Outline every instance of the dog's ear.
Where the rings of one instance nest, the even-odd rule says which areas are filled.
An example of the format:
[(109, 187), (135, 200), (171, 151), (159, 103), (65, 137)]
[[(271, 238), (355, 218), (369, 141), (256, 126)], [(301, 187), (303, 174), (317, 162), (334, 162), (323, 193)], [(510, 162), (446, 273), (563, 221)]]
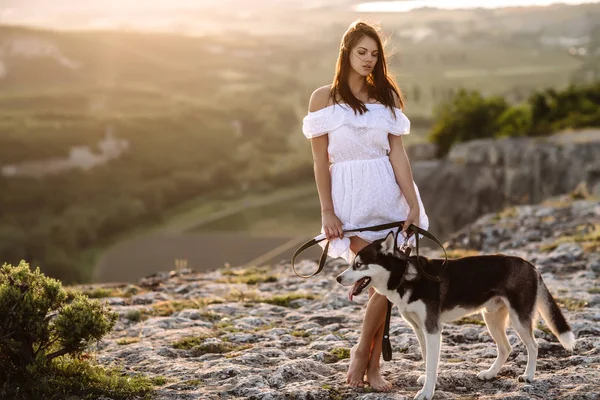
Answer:
[(393, 255), (395, 251), (395, 241), (394, 232), (390, 231), (384, 240), (381, 245), (381, 253), (384, 254), (389, 255)]

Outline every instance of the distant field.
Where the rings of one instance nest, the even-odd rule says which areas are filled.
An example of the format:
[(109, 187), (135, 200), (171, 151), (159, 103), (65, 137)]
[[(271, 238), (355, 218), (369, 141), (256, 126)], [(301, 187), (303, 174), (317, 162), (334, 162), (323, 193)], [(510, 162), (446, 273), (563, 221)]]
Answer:
[(318, 196), (315, 192), (298, 198), (266, 206), (248, 209), (208, 224), (203, 225), (191, 232), (245, 232), (252, 236), (263, 236), (288, 237), (302, 235), (315, 236), (320, 232), (321, 224), (320, 205)]
[[(369, 16), (351, 12), (351, 2), (321, 2), (317, 8), (297, 3), (265, 8), (268, 12), (243, 21), (233, 18), (226, 33), (203, 37), (175, 34), (114, 31), (62, 31), (0, 26), (0, 61), (3, 72), (0, 82), (0, 165), (66, 156), (74, 146), (90, 146), (92, 151), (107, 131), (131, 144), (128, 152), (99, 168), (35, 181), (0, 178), (0, 230), (0, 261), (26, 258), (64, 273), (93, 263), (101, 249), (131, 235), (163, 229), (181, 233), (194, 228), (208, 215), (233, 210), (221, 219), (203, 225), (201, 234), (236, 232), (251, 235), (310, 235), (319, 230), (320, 219), (317, 193), (268, 205), (257, 204), (241, 211), (245, 202), (251, 203), (262, 193), (277, 193), (279, 188), (310, 181), (312, 157), (309, 142), (300, 132), (312, 90), (332, 82), (342, 34), (352, 20)], [(588, 20), (599, 7), (563, 8), (510, 11), (442, 13), (430, 10), (411, 14), (379, 14), (368, 19), (380, 23), (389, 40), (389, 66), (407, 98), (405, 112), (413, 123), (411, 134), (404, 139), (407, 145), (427, 140), (437, 106), (461, 88), (479, 90), (486, 95), (500, 95), (512, 102), (523, 101), (533, 91), (567, 86), (583, 60), (570, 56), (565, 48), (541, 45), (541, 35), (569, 35)], [(422, 42), (413, 42), (405, 36), (418, 29), (428, 30), (434, 36)], [(539, 30), (524, 34), (522, 26), (539, 26)], [(251, 27), (261, 24), (255, 33)]]

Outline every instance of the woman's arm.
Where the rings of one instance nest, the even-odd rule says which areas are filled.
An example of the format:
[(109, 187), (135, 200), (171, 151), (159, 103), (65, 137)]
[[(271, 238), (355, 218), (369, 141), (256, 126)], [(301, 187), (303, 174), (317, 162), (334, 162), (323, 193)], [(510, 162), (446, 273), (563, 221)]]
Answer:
[[(414, 187), (412, 171), (406, 151), (404, 147), (401, 135), (397, 136), (396, 135), (388, 134), (390, 146), (390, 152), (389, 156), (397, 182), (410, 208), (410, 212), (407, 221), (404, 231), (411, 223), (418, 226), (420, 209), (416, 191)], [(400, 108), (399, 101), (395, 95), (396, 107)]]
[(328, 147), (328, 135), (323, 135), (318, 137), (311, 139), (311, 143), (313, 159), (313, 166), (315, 178), (321, 206), (321, 213), (334, 211), (331, 191), (331, 178), (329, 168), (329, 162), (327, 149)]
[(391, 148), (389, 156), (397, 182), (408, 203), (411, 208), (419, 208), (419, 204), (413, 182), (413, 177), (411, 167), (402, 140), (401, 136), (388, 135), (390, 136), (390, 148)]
[[(311, 139), (311, 144), (313, 159), (315, 179), (320, 201), (323, 224), (324, 231), (328, 239), (340, 237), (343, 235), (341, 223), (334, 213), (331, 188), (331, 178), (329, 169), (328, 140), (328, 135), (322, 135)], [(309, 112), (317, 111), (327, 106), (329, 95), (329, 87), (323, 87), (314, 91), (309, 102)]]

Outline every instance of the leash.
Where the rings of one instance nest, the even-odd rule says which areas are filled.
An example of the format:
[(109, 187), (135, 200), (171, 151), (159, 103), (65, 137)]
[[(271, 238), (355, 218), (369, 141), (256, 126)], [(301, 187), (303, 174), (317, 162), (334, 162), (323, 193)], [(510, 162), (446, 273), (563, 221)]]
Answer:
[[(411, 233), (415, 234), (415, 244), (417, 265), (420, 273), (427, 279), (436, 282), (441, 282), (439, 276), (430, 274), (424, 269), (420, 262), (419, 251), (419, 233), (438, 244), (444, 252), (445, 258), (442, 267), (447, 263), (447, 254), (445, 249), (441, 242), (432, 234), (428, 231), (411, 224), (407, 229), (407, 236), (401, 249), (408, 258), (412, 249), (406, 245)], [(300, 275), (295, 268), (295, 261), (298, 255), (307, 249), (317, 244), (326, 239), (326, 237), (318, 239), (314, 238), (308, 241), (298, 248), (293, 255), (291, 261), (292, 268), (294, 272), (298, 277), (309, 278), (316, 275), (322, 271), (326, 260), (330, 242), (328, 241), (324, 248), (320, 258), (318, 267), (316, 271), (309, 275)], [(389, 337), (389, 328), (393, 303), (388, 298), (387, 305), (386, 317), (384, 325), (384, 332), (382, 340), (382, 353), (384, 361), (390, 361), (392, 358), (392, 349)], [(401, 229), (404, 225), (405, 221), (398, 221), (344, 231), (345, 232), (379, 231), (397, 227)], [(408, 268), (407, 266), (400, 283), (403, 284)], [(397, 239), (399, 235), (395, 236), (395, 247), (397, 247)]]
[[(435, 282), (440, 282), (440, 278), (437, 276), (429, 274), (422, 266), (419, 259), (419, 234), (437, 243), (442, 249), (445, 255), (444, 266), (447, 261), (447, 254), (445, 249), (441, 242), (432, 234), (428, 231), (411, 224), (407, 229), (407, 232), (411, 232), (415, 234), (416, 244), (415, 248), (417, 257), (417, 264), (420, 271), (425, 278)], [(314, 238), (308, 241), (299, 247), (292, 256), (291, 263), (293, 271), (298, 277), (309, 278), (316, 275), (322, 271), (326, 260), (330, 242), (328, 241), (324, 248), (320, 258), (318, 267), (316, 271), (309, 275), (302, 275), (297, 272), (295, 265), (295, 261), (298, 255), (309, 248), (327, 239), (325, 237), (318, 239)], [(395, 221), (397, 222), (386, 223), (362, 228), (358, 228), (345, 231), (347, 232), (380, 231), (398, 227), (399, 228), (403, 228), (405, 221)]]

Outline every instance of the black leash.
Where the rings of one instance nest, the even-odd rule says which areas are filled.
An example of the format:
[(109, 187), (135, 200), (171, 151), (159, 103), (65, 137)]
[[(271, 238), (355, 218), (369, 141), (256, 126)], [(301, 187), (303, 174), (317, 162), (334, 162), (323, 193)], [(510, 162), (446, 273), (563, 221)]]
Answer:
[[(443, 265), (445, 265), (447, 258), (446, 250), (440, 241), (432, 234), (428, 231), (411, 224), (407, 229), (407, 232), (415, 233), (416, 245), (417, 264), (422, 274), (428, 279), (437, 282), (441, 281), (439, 277), (428, 273), (420, 264), (419, 255), (419, 234), (424, 236), (438, 244), (444, 252), (445, 256), (445, 260)], [(291, 263), (294, 272), (298, 277), (309, 278), (316, 275), (321, 272), (324, 267), (330, 243), (328, 241), (324, 248), (320, 258), (318, 268), (313, 274), (307, 275), (301, 275), (296, 271), (295, 262), (297, 256), (307, 249), (327, 239), (324, 237), (318, 240), (314, 238), (308, 241), (299, 247), (292, 256)], [(406, 221), (398, 221), (389, 223), (381, 224), (368, 227), (352, 229), (343, 232), (379, 231), (397, 227), (401, 229)]]
[[(443, 249), (445, 256), (443, 267), (447, 261), (447, 254), (445, 249), (441, 242), (432, 234), (428, 231), (411, 224), (407, 229), (407, 242), (411, 232), (415, 235), (416, 246), (417, 264), (421, 274), (426, 278), (435, 282), (440, 282), (439, 276), (429, 274), (421, 265), (419, 257), (419, 233), (438, 244)], [(326, 260), (330, 242), (328, 241), (324, 248), (319, 261), (318, 269), (312, 275), (299, 275), (295, 267), (295, 261), (298, 255), (307, 249), (320, 242), (327, 239), (325, 237), (318, 240), (314, 238), (308, 241), (298, 248), (292, 256), (291, 263), (294, 273), (298, 276), (304, 278), (308, 278), (316, 275), (322, 271)], [(392, 350), (389, 335), (389, 328), (393, 303), (388, 300), (382, 345), (382, 352), (384, 361), (390, 361), (392, 358)], [(379, 231), (397, 227), (401, 229), (404, 225), (405, 221), (398, 221), (396, 222), (381, 224), (363, 228), (359, 228), (345, 231), (346, 232)], [(407, 257), (410, 253), (410, 246), (404, 250)], [(398, 234), (395, 238), (395, 243), (397, 247)], [(403, 274), (406, 275), (407, 268)], [(404, 282), (404, 276), (401, 281)]]

